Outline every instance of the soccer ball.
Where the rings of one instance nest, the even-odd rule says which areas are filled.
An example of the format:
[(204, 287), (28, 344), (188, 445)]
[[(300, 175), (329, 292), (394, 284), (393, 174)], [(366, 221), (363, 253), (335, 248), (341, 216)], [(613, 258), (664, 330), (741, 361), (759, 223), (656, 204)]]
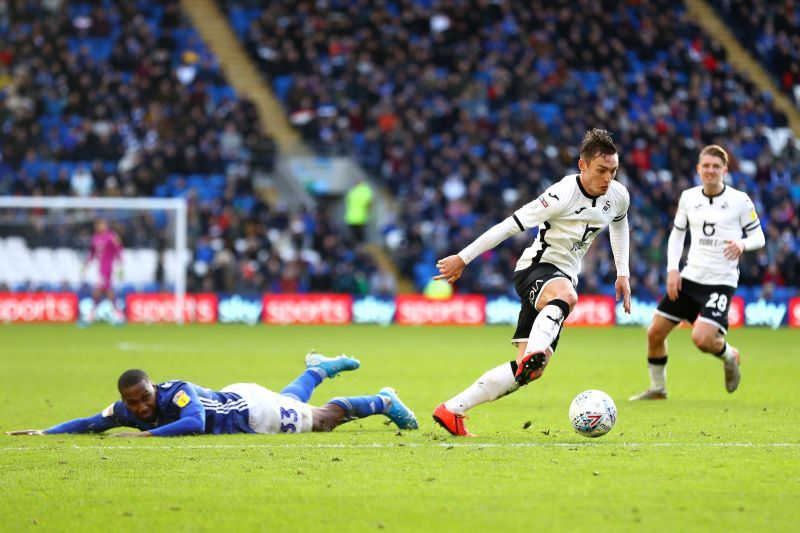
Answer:
[(569, 409), (570, 421), (575, 431), (587, 437), (594, 438), (607, 434), (614, 426), (617, 416), (617, 410), (614, 401), (604, 392), (597, 390), (587, 390), (577, 395), (572, 402)]

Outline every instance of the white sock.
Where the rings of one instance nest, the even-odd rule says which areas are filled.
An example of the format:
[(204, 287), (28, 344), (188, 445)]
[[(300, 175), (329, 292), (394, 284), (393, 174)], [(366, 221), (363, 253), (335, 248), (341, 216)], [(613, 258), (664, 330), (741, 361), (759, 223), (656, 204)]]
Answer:
[(506, 362), (489, 370), (465, 390), (445, 402), (445, 407), (451, 412), (462, 415), (468, 410), (483, 403), (489, 402), (516, 391), (519, 387), (516, 382), (510, 363)]
[(546, 305), (539, 313), (534, 322), (527, 344), (526, 353), (541, 352), (545, 351), (552, 343), (560, 332), (564, 317), (563, 311), (558, 307), (554, 305)]
[(666, 392), (666, 364), (658, 364), (648, 363), (648, 368), (650, 376), (651, 385), (650, 389), (652, 390)]
[(725, 344), (725, 348), (724, 352), (720, 355), (717, 356), (722, 359), (725, 362), (731, 362), (734, 358), (734, 356), (731, 345), (726, 342)]

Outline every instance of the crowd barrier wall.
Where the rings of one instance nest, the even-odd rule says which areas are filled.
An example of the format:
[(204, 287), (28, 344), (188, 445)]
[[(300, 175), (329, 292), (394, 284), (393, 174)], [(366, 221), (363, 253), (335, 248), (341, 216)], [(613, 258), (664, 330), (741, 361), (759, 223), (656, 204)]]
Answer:
[[(475, 326), (479, 325), (516, 324), (520, 301), (504, 296), (458, 295), (445, 299), (434, 299), (412, 294), (389, 297), (357, 297), (341, 294), (268, 294), (257, 296), (198, 293), (186, 295), (183, 312), (184, 321), (196, 323), (340, 324), (457, 325)], [(91, 298), (67, 292), (47, 292), (13, 293), (0, 293), (0, 323), (70, 323), (86, 317), (93, 306)], [(630, 315), (623, 312), (622, 303), (604, 295), (581, 295), (577, 305), (567, 319), (568, 326), (648, 325), (658, 302), (633, 298)], [(731, 328), (746, 326), (800, 327), (800, 298), (749, 301), (735, 295), (730, 304), (729, 323)], [(123, 309), (129, 323), (169, 323), (175, 320), (175, 299), (173, 293), (129, 293), (117, 303)], [(107, 301), (98, 306), (97, 318), (101, 320), (112, 318), (112, 306)]]

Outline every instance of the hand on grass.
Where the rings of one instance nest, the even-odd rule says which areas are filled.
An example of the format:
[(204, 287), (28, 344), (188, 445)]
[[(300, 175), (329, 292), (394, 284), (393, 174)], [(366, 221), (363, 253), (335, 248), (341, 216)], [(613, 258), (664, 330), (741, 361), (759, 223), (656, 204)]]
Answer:
[(6, 432), (7, 435), (42, 435), (46, 434), (41, 430), (33, 429), (29, 429), (25, 430), (18, 430)]

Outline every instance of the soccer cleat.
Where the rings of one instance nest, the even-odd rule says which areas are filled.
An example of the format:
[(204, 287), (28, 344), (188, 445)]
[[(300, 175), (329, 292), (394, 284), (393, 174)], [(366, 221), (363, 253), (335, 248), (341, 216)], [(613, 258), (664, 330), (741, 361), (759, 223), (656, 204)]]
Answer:
[(629, 397), (629, 401), (648, 400), (667, 400), (667, 395), (666, 391), (658, 390), (648, 389), (643, 392), (639, 394)]
[(401, 429), (418, 429), (418, 422), (413, 412), (402, 402), (393, 388), (389, 387), (383, 387), (378, 393), (378, 395), (390, 399), (390, 404), (389, 409), (385, 414)]
[(339, 372), (357, 370), (360, 366), (360, 361), (356, 359), (343, 354), (333, 358), (330, 358), (312, 350), (305, 357), (306, 368), (319, 368), (326, 372), (327, 378), (334, 378)]
[(543, 369), (547, 362), (547, 355), (543, 352), (533, 352), (525, 355), (517, 361), (518, 365), (517, 371), (515, 375), (515, 380), (519, 386), (524, 386), (542, 375)]
[(737, 349), (731, 347), (731, 351), (733, 352), (733, 357), (729, 362), (728, 360), (724, 361), (724, 366), (725, 384), (726, 390), (730, 393), (734, 392), (738, 387), (740, 380), (740, 373), (739, 369), (740, 363), (740, 355)]
[(435, 410), (433, 413), (433, 420), (454, 436), (464, 436), (473, 437), (477, 435), (469, 433), (465, 425), (464, 420), (468, 417), (454, 413), (448, 410), (443, 402)]

